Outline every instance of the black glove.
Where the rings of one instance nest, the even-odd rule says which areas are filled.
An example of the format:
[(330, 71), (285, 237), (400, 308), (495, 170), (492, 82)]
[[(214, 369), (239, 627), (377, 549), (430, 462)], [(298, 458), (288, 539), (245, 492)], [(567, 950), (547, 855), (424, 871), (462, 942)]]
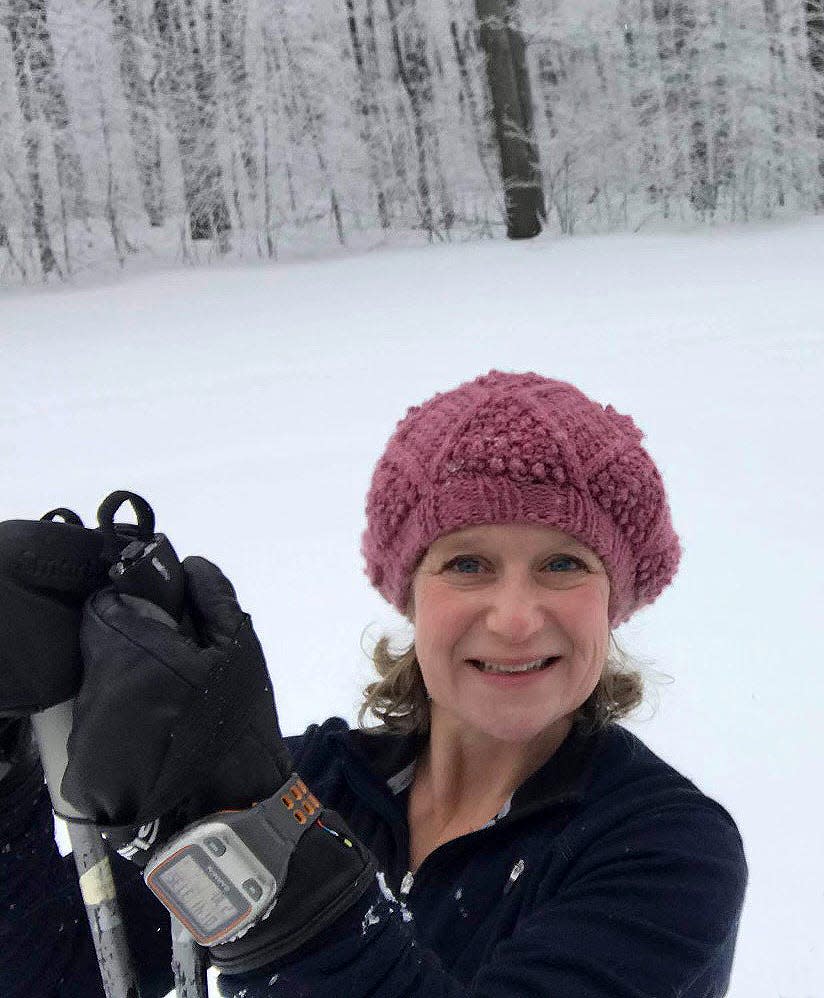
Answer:
[[(28, 715), (65, 701), (74, 695), (80, 683), (81, 660), (78, 636), (82, 606), (89, 595), (107, 581), (107, 571), (117, 553), (106, 550), (106, 539), (100, 531), (85, 529), (76, 515), (67, 510), (55, 510), (40, 521), (13, 520), (0, 523), (0, 714)], [(66, 523), (52, 520), (57, 515), (66, 517)]]
[[(81, 611), (88, 596), (109, 582), (108, 571), (132, 541), (153, 539), (154, 513), (145, 499), (131, 492), (117, 490), (104, 499), (98, 512), (98, 528), (86, 528), (77, 513), (61, 507), (48, 512), (39, 520), (11, 520), (0, 523), (0, 716), (28, 716), (69, 700), (76, 694), (82, 676), (79, 637)], [(114, 523), (114, 515), (125, 502), (131, 503), (138, 523)]]
[[(186, 581), (186, 613), (196, 632), (195, 639), (156, 620), (144, 618), (110, 587), (95, 594), (85, 608), (80, 635), (85, 675), (76, 703), (62, 792), (71, 803), (109, 829), (107, 839), (123, 846), (139, 825), (143, 838), (120, 850), (144, 866), (149, 852), (192, 821), (222, 809), (245, 808), (274, 794), (293, 774), (292, 759), (282, 739), (264, 657), (249, 617), (239, 607), (233, 587), (216, 566), (201, 558), (188, 558), (182, 563)], [(323, 810), (323, 825), (339, 833), (338, 837), (313, 824), (301, 838), (289, 862), (288, 875), (272, 913), (239, 940), (212, 948), (214, 964), (236, 970), (251, 969), (292, 951), (328, 925), (359, 898), (375, 878), (370, 855), (351, 836), (339, 815)]]
[(81, 667), (79, 631), (82, 606), (89, 595), (107, 581), (107, 570), (118, 554), (102, 531), (85, 529), (79, 517), (70, 510), (59, 508), (48, 513), (40, 520), (11, 520), (0, 523), (0, 777), (7, 791), (13, 772), (33, 756), (32, 727), (27, 717), (72, 698), (80, 683)]

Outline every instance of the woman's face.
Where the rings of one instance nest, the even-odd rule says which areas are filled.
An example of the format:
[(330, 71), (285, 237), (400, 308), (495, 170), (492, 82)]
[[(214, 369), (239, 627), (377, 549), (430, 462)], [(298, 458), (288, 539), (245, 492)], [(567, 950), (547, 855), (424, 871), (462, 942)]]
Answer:
[(430, 546), (412, 581), (416, 653), (433, 707), (433, 723), (452, 722), (467, 734), (485, 735), (505, 742), (524, 743), (568, 727), (571, 716), (594, 690), (607, 657), (609, 582), (601, 561), (590, 549), (557, 529), (529, 524), (472, 526), (440, 537)]

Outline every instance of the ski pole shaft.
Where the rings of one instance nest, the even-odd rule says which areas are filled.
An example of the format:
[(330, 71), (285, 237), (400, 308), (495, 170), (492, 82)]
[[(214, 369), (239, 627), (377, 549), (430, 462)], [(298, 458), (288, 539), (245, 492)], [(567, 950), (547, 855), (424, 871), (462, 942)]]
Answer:
[[(106, 998), (139, 998), (138, 980), (119, 908), (108, 852), (98, 830), (61, 796), (60, 783), (66, 767), (67, 743), (72, 721), (72, 701), (68, 700), (32, 716), (32, 725), (54, 810), (66, 818), (73, 853)], [(86, 821), (71, 821), (72, 817)]]
[(109, 998), (139, 998), (139, 986), (118, 904), (109, 857), (104, 843), (95, 827), (69, 823), (68, 829), (81, 890), (93, 938), (105, 994)]
[(173, 956), (172, 962), (177, 998), (204, 998), (208, 993), (206, 972), (207, 968), (206, 953), (194, 940), (188, 930), (172, 914), (171, 919), (171, 929)]

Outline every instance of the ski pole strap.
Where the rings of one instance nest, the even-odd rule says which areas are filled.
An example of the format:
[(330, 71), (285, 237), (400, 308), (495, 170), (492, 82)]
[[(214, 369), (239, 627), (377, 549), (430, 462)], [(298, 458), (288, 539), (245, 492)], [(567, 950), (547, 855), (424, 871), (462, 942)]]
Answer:
[[(114, 547), (117, 548), (116, 536), (120, 528), (114, 524), (114, 514), (127, 502), (133, 507), (137, 521), (136, 533), (139, 540), (150, 541), (155, 533), (155, 516), (151, 506), (144, 498), (137, 494), (126, 490), (119, 490), (113, 492), (104, 499), (99, 508), (97, 516), (100, 529), (109, 542), (115, 541)], [(123, 548), (122, 542), (118, 547)]]
[(58, 507), (48, 512), (41, 517), (41, 521), (53, 521), (58, 517), (66, 524), (83, 527), (83, 522), (79, 515), (67, 508), (63, 507)]

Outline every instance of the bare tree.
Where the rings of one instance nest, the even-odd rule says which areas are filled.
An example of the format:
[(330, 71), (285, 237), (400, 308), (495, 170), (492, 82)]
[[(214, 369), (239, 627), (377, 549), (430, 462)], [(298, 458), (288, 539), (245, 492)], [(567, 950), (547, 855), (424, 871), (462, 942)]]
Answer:
[(151, 51), (151, 42), (139, 28), (131, 0), (109, 0), (115, 44), (119, 52), (120, 77), (129, 117), (129, 129), (139, 177), (143, 206), (151, 226), (158, 227), (163, 224), (165, 216), (164, 191), (156, 103), (150, 82), (158, 70), (156, 55), (152, 60), (151, 77), (147, 76), (145, 60), (141, 58), (141, 52)]
[(292, 92), (293, 119), (299, 118), (309, 136), (319, 169), (328, 193), (331, 213), (335, 226), (338, 242), (342, 245), (346, 243), (340, 200), (329, 166), (320, 124), (320, 118), (302, 66), (295, 56), (286, 31), (285, 16), (280, 18), (280, 42), (286, 58)]
[[(220, 59), (222, 71), (222, 88), (219, 101), (224, 119), (228, 126), (231, 142), (229, 157), (232, 163), (239, 161), (243, 179), (236, 178), (232, 186), (232, 196), (238, 216), (242, 219), (245, 228), (254, 225), (255, 206), (260, 182), (260, 170), (258, 146), (254, 127), (251, 96), (254, 93), (247, 66), (246, 38), (248, 17), (248, 4), (240, 0), (220, 0)], [(240, 189), (248, 192), (251, 204), (245, 206), (246, 199)]]
[(21, 29), (19, 5), (14, 5), (19, 9), (9, 8), (8, 30), (11, 44), (17, 82), (20, 108), (25, 130), (24, 138), (30, 191), (31, 221), (37, 244), (42, 273), (47, 278), (59, 269), (52, 247), (50, 232), (46, 221), (45, 202), (40, 164), (40, 153), (42, 129), (40, 120), (36, 110), (31, 71), (28, 55), (28, 40)]
[(510, 239), (528, 238), (538, 234), (546, 217), (538, 151), (534, 137), (532, 100), (526, 64), (525, 43), (517, 22), (514, 0), (475, 0), (480, 33), (480, 43), (485, 54), (488, 80), (500, 157), (500, 167), (506, 202), (507, 233)]
[(626, 50), (630, 104), (636, 115), (640, 175), (644, 180), (644, 192), (652, 204), (661, 204), (664, 216), (669, 214), (669, 184), (662, 168), (664, 155), (658, 122), (661, 110), (655, 74), (650, 72), (648, 55), (643, 47), (647, 39), (646, 10), (642, 1), (632, 13), (628, 8), (628, 4), (624, 2), (621, 9), (623, 28), (623, 39)]
[(154, 0), (154, 17), (163, 52), (163, 84), (172, 106), (182, 166), (185, 199), (191, 237), (195, 239), (212, 239), (221, 251), (227, 248), (226, 236), (230, 223), (216, 141), (215, 62), (215, 32), (213, 0), (206, 0), (202, 19), (198, 18), (193, 0)]
[(415, 7), (415, 0), (386, 0), (391, 26), (393, 51), (395, 56), (397, 73), (408, 99), (412, 114), (415, 146), (417, 153), (417, 182), (418, 204), (422, 226), (431, 240), (435, 230), (427, 137), (428, 125), (426, 118), (427, 107), (431, 104), (431, 75), (426, 52), (426, 38)]
[(810, 63), (813, 79), (813, 93), (816, 135), (819, 142), (819, 153), (818, 168), (820, 181), (817, 202), (818, 210), (824, 210), (824, 0), (805, 0), (805, 11)]
[(62, 82), (56, 70), (55, 54), (46, 17), (45, 0), (8, 0), (5, 7), (6, 25), (11, 45), (21, 113), (25, 128), (26, 159), (31, 200), (31, 221), (37, 242), (42, 272), (47, 277), (54, 273), (61, 273), (54, 251), (46, 210), (46, 193), (43, 180), (43, 143), (53, 143), (57, 177), (57, 191), (64, 234), (64, 246), (68, 245), (68, 216), (85, 217), (86, 208), (84, 179), (77, 154)]
[(466, 27), (461, 31), (454, 16), (450, 20), (450, 30), (456, 61), (460, 75), (461, 87), (459, 94), (461, 105), (465, 102), (479, 161), (490, 189), (494, 189), (494, 185), (490, 163), (495, 154), (491, 131), (486, 125), (470, 69), (470, 55), (474, 54), (474, 42), (475, 32)]
[(271, 259), (294, 243), (389, 239), (410, 229), (430, 240), (492, 233), (502, 219), (510, 236), (533, 235), (545, 226), (567, 233), (642, 226), (652, 219), (737, 220), (824, 208), (824, 17), (819, 0), (340, 0), (111, 0), (89, 5), (77, 0), (0, 0), (0, 274), (12, 280), (46, 280), (97, 265), (127, 263), (133, 252), (196, 260), (195, 239), (207, 249), (243, 254), (249, 246)]
[(726, 26), (729, 15), (728, 0), (711, 0), (707, 5), (709, 13), (708, 34), (708, 50), (703, 57), (706, 67), (705, 104), (708, 121), (708, 167), (709, 197), (713, 212), (717, 210), (719, 198), (722, 192), (730, 189), (733, 184), (735, 168), (731, 149), (732, 131), (730, 116), (730, 82), (725, 67), (729, 66)]
[(653, 0), (653, 11), (656, 23), (661, 71), (664, 79), (665, 107), (671, 121), (673, 136), (684, 135), (687, 155), (676, 160), (677, 179), (685, 185), (690, 200), (700, 216), (714, 212), (717, 200), (717, 187), (711, 182), (709, 166), (708, 141), (703, 96), (697, 83), (698, 60), (697, 25), (694, 0)]
[(374, 189), (381, 228), (387, 230), (390, 226), (386, 195), (381, 174), (381, 167), (385, 160), (383, 152), (376, 88), (376, 75), (373, 67), (367, 67), (368, 54), (361, 37), (356, 14), (354, 0), (345, 0), (348, 27), (352, 46), (353, 57), (356, 64), (360, 91), (357, 103), (357, 110), (362, 122), (361, 135), (368, 155), (370, 180)]

